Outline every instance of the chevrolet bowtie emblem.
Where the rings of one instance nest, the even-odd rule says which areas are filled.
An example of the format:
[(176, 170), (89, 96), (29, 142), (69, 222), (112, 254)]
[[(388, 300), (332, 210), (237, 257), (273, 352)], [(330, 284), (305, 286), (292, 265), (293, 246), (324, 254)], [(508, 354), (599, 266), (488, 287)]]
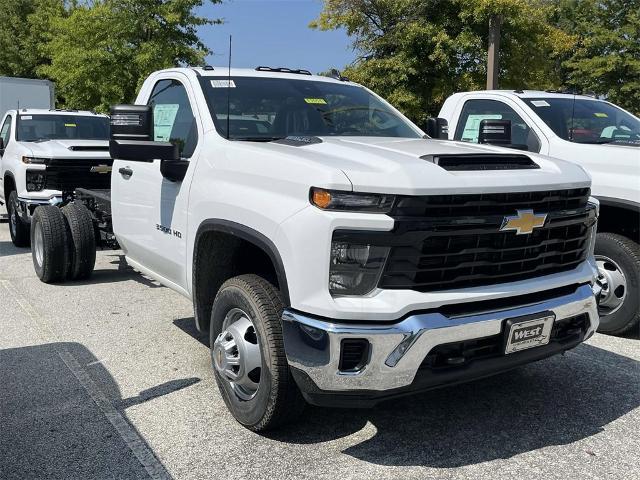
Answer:
[(515, 231), (517, 235), (528, 234), (532, 233), (534, 229), (542, 227), (546, 223), (547, 214), (536, 214), (531, 210), (518, 210), (517, 215), (511, 216), (506, 216), (503, 221), (500, 231)]
[(95, 173), (104, 174), (111, 173), (112, 169), (112, 167), (107, 165), (96, 165), (98, 166), (93, 166), (89, 169), (91, 173)]

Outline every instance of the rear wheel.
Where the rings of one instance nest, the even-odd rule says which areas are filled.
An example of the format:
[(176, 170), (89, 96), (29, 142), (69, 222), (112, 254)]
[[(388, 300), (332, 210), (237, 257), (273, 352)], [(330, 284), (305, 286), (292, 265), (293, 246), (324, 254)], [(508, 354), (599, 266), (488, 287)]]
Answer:
[(640, 299), (637, 293), (640, 289), (640, 245), (621, 235), (609, 233), (598, 233), (596, 241), (595, 254), (599, 272), (599, 282), (603, 288), (599, 303), (600, 325), (598, 331), (615, 335), (623, 334), (635, 328), (637, 329), (640, 322)]
[(28, 223), (24, 222), (19, 213), (19, 208), (17, 192), (16, 191), (12, 191), (9, 196), (8, 202), (6, 206), (9, 218), (10, 234), (13, 244), (18, 247), (28, 247), (30, 243), (30, 227)]
[(31, 236), (33, 264), (37, 275), (43, 283), (52, 283), (66, 280), (69, 263), (69, 239), (65, 217), (59, 208), (51, 206), (39, 206), (35, 211), (32, 221)]
[(72, 203), (63, 207), (62, 212), (66, 219), (69, 231), (70, 262), (68, 276), (69, 280), (84, 279), (89, 278), (94, 269), (96, 258), (96, 246), (94, 226), (91, 214), (87, 208), (81, 204)]
[(284, 349), (281, 321), (283, 305), (279, 291), (268, 281), (256, 275), (244, 275), (230, 279), (223, 284), (217, 295), (212, 309), (210, 339), (212, 360), (217, 383), (226, 405), (237, 421), (253, 431), (263, 431), (274, 428), (297, 418), (304, 407), (304, 401), (290, 373)]

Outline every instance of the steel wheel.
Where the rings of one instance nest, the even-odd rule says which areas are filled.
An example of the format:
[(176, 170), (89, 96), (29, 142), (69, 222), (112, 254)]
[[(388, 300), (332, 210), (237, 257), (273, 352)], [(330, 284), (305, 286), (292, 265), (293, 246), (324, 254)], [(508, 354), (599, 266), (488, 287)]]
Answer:
[(34, 247), (33, 245), (35, 255), (35, 259), (38, 265), (41, 266), (43, 265), (44, 251), (44, 239), (43, 235), (42, 226), (40, 223), (37, 223), (34, 228), (35, 228), (34, 235)]
[(262, 365), (262, 357), (255, 327), (249, 316), (242, 309), (234, 308), (228, 312), (223, 323), (223, 331), (215, 340), (213, 353), (214, 365), (219, 374), (228, 382), (236, 395), (242, 400), (251, 400), (256, 394), (259, 388)]
[(15, 237), (17, 236), (18, 218), (18, 211), (17, 206), (12, 201), (7, 205), (8, 209), (9, 219), (11, 234)]
[(596, 256), (596, 260), (599, 272), (598, 277), (598, 281), (603, 289), (600, 297), (599, 312), (601, 316), (605, 316), (613, 314), (621, 308), (625, 300), (627, 293), (627, 280), (622, 270), (616, 262), (609, 258), (604, 256)]

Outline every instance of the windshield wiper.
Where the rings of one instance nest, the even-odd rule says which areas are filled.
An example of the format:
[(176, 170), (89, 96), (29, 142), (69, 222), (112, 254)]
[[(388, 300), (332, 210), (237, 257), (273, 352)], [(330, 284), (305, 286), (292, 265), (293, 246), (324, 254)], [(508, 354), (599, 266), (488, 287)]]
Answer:
[(597, 145), (617, 143), (618, 144), (622, 144), (637, 145), (640, 140), (626, 139), (601, 139), (601, 140), (582, 142), (576, 142), (574, 143), (591, 144)]
[(270, 142), (283, 139), (287, 137), (278, 137), (274, 136), (270, 137), (264, 137), (260, 136), (252, 137), (248, 136), (250, 137), (232, 137), (231, 140), (243, 141), (256, 142)]

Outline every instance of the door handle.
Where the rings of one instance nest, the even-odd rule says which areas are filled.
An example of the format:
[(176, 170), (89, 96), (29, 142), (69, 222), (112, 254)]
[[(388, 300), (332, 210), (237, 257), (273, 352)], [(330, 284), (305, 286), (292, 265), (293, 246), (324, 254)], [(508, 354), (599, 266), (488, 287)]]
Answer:
[(119, 173), (123, 176), (127, 177), (131, 177), (133, 175), (133, 171), (131, 168), (127, 167), (123, 167), (119, 168)]

